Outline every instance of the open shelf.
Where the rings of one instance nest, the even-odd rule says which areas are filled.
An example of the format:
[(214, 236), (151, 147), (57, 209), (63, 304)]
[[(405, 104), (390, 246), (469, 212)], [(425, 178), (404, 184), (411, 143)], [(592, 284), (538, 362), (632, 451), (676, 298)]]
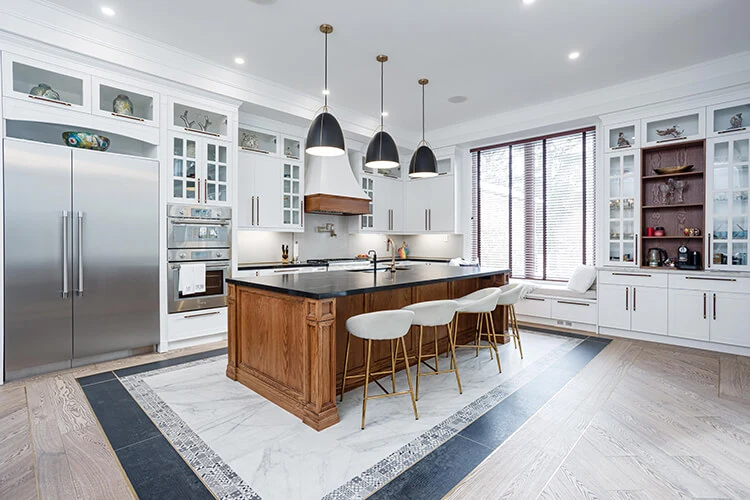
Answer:
[(702, 207), (705, 205), (702, 203), (695, 203), (691, 204), (683, 204), (661, 205), (653, 205), (643, 206), (642, 209), (660, 209), (683, 208), (689, 208)]
[(689, 177), (694, 176), (703, 176), (705, 172), (699, 171), (691, 171), (689, 172), (685, 172), (672, 174), (668, 174), (654, 175), (645, 176), (641, 179), (646, 180), (667, 178)]
[(686, 240), (690, 239), (697, 240), (702, 240), (704, 236), (643, 236), (642, 238), (645, 240), (674, 239)]

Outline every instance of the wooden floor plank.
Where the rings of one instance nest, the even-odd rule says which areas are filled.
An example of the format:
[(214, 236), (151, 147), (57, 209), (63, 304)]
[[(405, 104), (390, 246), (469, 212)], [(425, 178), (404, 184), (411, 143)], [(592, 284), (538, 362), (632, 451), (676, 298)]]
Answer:
[(0, 498), (5, 499), (29, 500), (38, 498), (35, 471), (34, 456), (29, 427), (26, 393), (24, 386), (0, 392)]
[(28, 407), (30, 417), (31, 433), (36, 461), (37, 477), (40, 497), (44, 499), (68, 499), (77, 497), (73, 483), (68, 458), (65, 452), (57, 421), (57, 417), (54, 407), (54, 390), (48, 378), (27, 385)]
[(727, 354), (723, 354), (720, 358), (720, 379), (719, 396), (750, 403), (750, 357), (740, 356)]

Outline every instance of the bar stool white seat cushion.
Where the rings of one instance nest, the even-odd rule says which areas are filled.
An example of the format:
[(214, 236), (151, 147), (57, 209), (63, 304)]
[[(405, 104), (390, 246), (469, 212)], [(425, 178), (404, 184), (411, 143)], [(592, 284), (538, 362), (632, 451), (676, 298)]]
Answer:
[(512, 284), (507, 288), (501, 288), (501, 292), (498, 298), (497, 305), (513, 305), (517, 303), (520, 299), (523, 291), (523, 287), (518, 284)]
[(346, 321), (346, 328), (353, 335), (362, 339), (381, 340), (397, 339), (405, 335), (411, 327), (413, 318), (415, 313), (411, 311), (399, 310), (389, 310), (362, 314), (351, 317)]
[(459, 307), (456, 312), (465, 313), (479, 313), (492, 312), (496, 308), (498, 297), (502, 292), (497, 288), (486, 288), (463, 297), (466, 299), (471, 296), (475, 296), (474, 300), (461, 302), (459, 299)]
[(453, 300), (438, 300), (434, 301), (429, 301), (413, 304), (401, 309), (412, 311), (416, 314), (412, 320), (412, 325), (423, 326), (440, 326), (449, 324), (452, 321), (459, 306), (458, 302)]
[(467, 304), (486, 297), (490, 292), (500, 290), (494, 287), (490, 287), (481, 289), (454, 300), (459, 303), (459, 308)]

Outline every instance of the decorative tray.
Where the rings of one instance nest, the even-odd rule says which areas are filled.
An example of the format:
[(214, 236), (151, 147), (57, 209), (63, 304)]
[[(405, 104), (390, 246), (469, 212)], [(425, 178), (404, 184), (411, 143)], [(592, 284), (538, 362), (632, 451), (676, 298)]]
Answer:
[(694, 165), (683, 165), (679, 166), (666, 167), (658, 168), (654, 168), (654, 172), (659, 175), (663, 175), (674, 174), (680, 173), (687, 172), (693, 169)]

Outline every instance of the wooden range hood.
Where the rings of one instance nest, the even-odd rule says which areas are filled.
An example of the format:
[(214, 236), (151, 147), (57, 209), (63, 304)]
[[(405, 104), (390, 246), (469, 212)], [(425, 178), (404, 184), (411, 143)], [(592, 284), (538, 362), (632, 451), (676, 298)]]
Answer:
[(370, 199), (361, 188), (350, 166), (347, 154), (335, 157), (320, 157), (307, 155), (305, 179), (305, 198), (304, 209), (305, 213), (310, 213), (340, 215), (362, 215), (370, 213)]

